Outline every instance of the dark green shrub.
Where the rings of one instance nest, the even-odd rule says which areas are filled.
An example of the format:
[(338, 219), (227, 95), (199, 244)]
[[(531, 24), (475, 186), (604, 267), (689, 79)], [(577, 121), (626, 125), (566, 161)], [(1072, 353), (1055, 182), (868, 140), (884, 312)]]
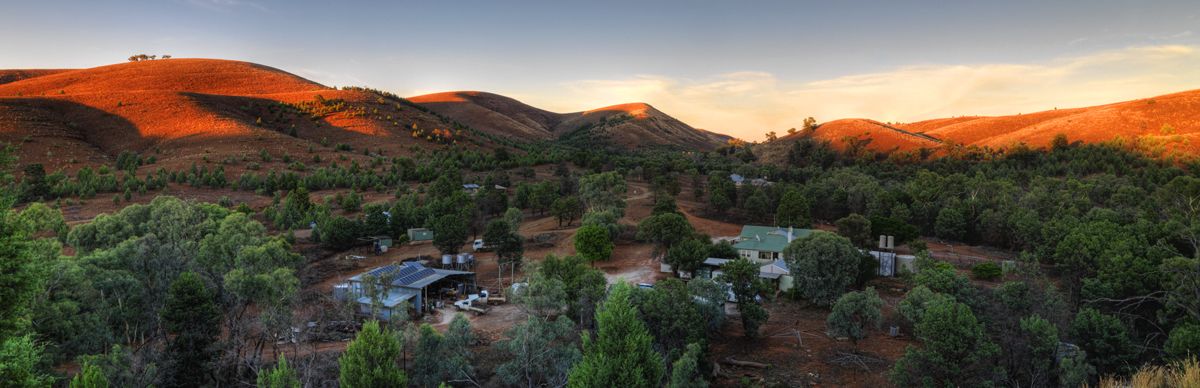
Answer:
[(1002, 268), (997, 264), (990, 262), (983, 263), (977, 264), (972, 267), (972, 273), (975, 278), (981, 280), (993, 280), (999, 278), (1002, 274)]

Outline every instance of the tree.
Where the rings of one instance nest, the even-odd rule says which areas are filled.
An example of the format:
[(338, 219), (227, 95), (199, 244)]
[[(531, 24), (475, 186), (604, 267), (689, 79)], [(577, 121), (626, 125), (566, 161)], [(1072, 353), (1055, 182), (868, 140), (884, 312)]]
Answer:
[(585, 213), (582, 218), (581, 225), (586, 226), (593, 225), (602, 227), (609, 232), (610, 240), (615, 240), (621, 232), (621, 227), (618, 222), (620, 218), (615, 211), (607, 210), (595, 211)]
[(668, 249), (664, 262), (670, 265), (673, 271), (691, 274), (701, 265), (708, 256), (709, 252), (709, 245), (697, 239), (688, 239)]
[(664, 369), (663, 360), (654, 350), (652, 346), (653, 339), (645, 325), (638, 317), (636, 308), (631, 303), (632, 296), (636, 289), (622, 282), (613, 286), (607, 299), (596, 314), (597, 328), (595, 339), (585, 333), (583, 337), (583, 359), (571, 370), (568, 383), (568, 387), (655, 387), (660, 385)]
[(164, 382), (169, 386), (194, 387), (206, 385), (212, 370), (211, 363), (217, 354), (213, 346), (220, 332), (221, 313), (216, 304), (213, 296), (205, 286), (203, 280), (193, 272), (184, 272), (172, 283), (161, 315), (168, 333), (175, 335), (167, 344)]
[(42, 348), (36, 344), (30, 335), (5, 338), (0, 345), (0, 382), (7, 386), (16, 387), (27, 387), (31, 388), (49, 386), (52, 381), (51, 377), (39, 372), (39, 366), (42, 356)]
[(982, 324), (978, 322), (968, 306), (951, 300), (943, 300), (928, 306), (925, 315), (917, 325), (916, 334), (923, 346), (919, 348), (909, 346), (902, 357), (896, 361), (890, 375), (891, 382), (897, 386), (989, 386), (997, 382), (1003, 371), (995, 369), (993, 359), (1000, 351), (999, 347), (989, 341)]
[(764, 287), (761, 282), (759, 266), (743, 257), (728, 262), (722, 267), (723, 271), (722, 280), (730, 284), (737, 303), (738, 309), (741, 315), (743, 329), (745, 337), (754, 338), (759, 335), (758, 330), (759, 326), (768, 319), (769, 313), (757, 303), (758, 294)]
[(1090, 361), (1101, 375), (1120, 374), (1130, 371), (1135, 366), (1131, 364), (1135, 359), (1136, 351), (1125, 326), (1120, 320), (1115, 317), (1104, 314), (1093, 308), (1082, 308), (1070, 325), (1069, 331), (1072, 338), (1076, 339), (1078, 345), (1091, 356)]
[(395, 335), (386, 329), (381, 329), (377, 321), (368, 321), (338, 360), (339, 368), (339, 380), (340, 386), (348, 388), (399, 387), (406, 386), (407, 380), (405, 373), (397, 366), (396, 362), (400, 355), (401, 346)]
[(478, 209), (484, 214), (492, 216), (499, 215), (508, 208), (508, 199), (505, 191), (498, 189), (493, 185), (484, 185), (476, 194), (476, 200)]
[(914, 278), (914, 284), (924, 286), (933, 291), (955, 296), (962, 296), (966, 291), (970, 290), (970, 281), (963, 275), (958, 273), (956, 269), (950, 264), (945, 262), (937, 261), (927, 265), (918, 265), (918, 271)]
[(443, 348), (443, 354), (442, 367), (449, 382), (469, 381), (474, 383), (474, 370), (472, 365), (473, 353), (469, 346), (475, 345), (476, 339), (468, 319), (461, 313), (456, 313), (450, 324), (442, 342)]
[(482, 238), (486, 244), (494, 246), (498, 242), (503, 240), (513, 233), (512, 228), (505, 219), (496, 219), (489, 222), (485, 228)]
[(839, 297), (826, 321), (827, 329), (833, 337), (849, 337), (853, 343), (867, 336), (866, 330), (873, 326), (877, 331), (882, 323), (882, 317), (881, 310), (883, 303), (873, 287), (868, 287), (864, 291), (847, 293)]
[(290, 191), (284, 201), (282, 210), (277, 214), (276, 225), (282, 228), (297, 228), (302, 227), (303, 223), (308, 219), (313, 206), (310, 201), (308, 192), (305, 188), (301, 187)]
[(420, 326), (414, 357), (411, 369), (411, 375), (409, 383), (418, 387), (435, 387), (440, 383), (447, 380), (450, 371), (446, 370), (445, 355), (443, 347), (444, 337), (427, 323)]
[(815, 118), (811, 117), (804, 118), (803, 123), (803, 128), (805, 131), (814, 130), (817, 126)]
[(273, 369), (261, 371), (258, 376), (256, 382), (257, 388), (297, 388), (301, 387), (301, 383), (297, 376), (296, 371), (289, 366), (286, 357), (281, 357), (277, 365)]
[(858, 275), (860, 258), (862, 254), (847, 238), (826, 232), (815, 232), (810, 235), (791, 242), (784, 250), (783, 255), (795, 279), (796, 289), (800, 296), (817, 305), (830, 305), (854, 283)]
[(747, 197), (743, 205), (746, 210), (749, 217), (754, 220), (761, 220), (765, 218), (770, 214), (771, 208), (771, 201), (765, 190), (759, 189), (753, 191), (753, 193)]
[(1166, 292), (1165, 303), (1168, 308), (1182, 313), (1194, 321), (1200, 321), (1200, 258), (1176, 257), (1164, 261), (1160, 266), (1160, 270), (1166, 275), (1163, 282), (1163, 286)]
[(569, 372), (581, 357), (580, 352), (572, 339), (577, 337), (574, 329), (575, 325), (568, 317), (559, 315), (556, 320), (550, 321), (531, 314), (523, 321), (510, 328), (506, 334), (507, 339), (496, 343), (497, 348), (507, 356), (502, 359), (507, 360), (497, 368), (496, 372), (504, 383), (511, 386), (521, 386), (534, 387), (543, 386), (560, 387), (566, 385)]
[(1191, 246), (1193, 258), (1200, 258), (1200, 178), (1184, 175), (1175, 178), (1155, 192), (1154, 198), (1159, 210), (1161, 219), (1167, 220), (1169, 230), (1173, 231), (1176, 235), (1184, 239)]
[(699, 367), (701, 360), (701, 354), (702, 350), (700, 345), (696, 343), (689, 343), (686, 352), (672, 364), (672, 370), (670, 380), (668, 384), (668, 388), (708, 388), (708, 382), (704, 379)]
[(871, 234), (871, 223), (867, 218), (853, 213), (848, 216), (840, 219), (835, 222), (839, 234), (847, 238), (858, 247), (863, 248), (871, 248), (875, 238)]
[(596, 261), (607, 260), (611, 257), (613, 250), (613, 245), (608, 231), (602, 227), (594, 225), (588, 225), (578, 229), (574, 237), (574, 246), (577, 254), (593, 264)]
[(1060, 133), (1056, 133), (1052, 139), (1051, 146), (1051, 150), (1057, 152), (1067, 151), (1070, 147), (1070, 142), (1066, 134)]
[(1190, 322), (1186, 322), (1178, 325), (1170, 331), (1168, 338), (1164, 347), (1164, 351), (1173, 358), (1182, 359), (1200, 354), (1200, 325)]
[(73, 377), (68, 384), (69, 388), (108, 388), (109, 384), (101, 369), (96, 366), (88, 364), (84, 364), (81, 369), (80, 373)]
[(1000, 277), (1003, 272), (1002, 268), (997, 264), (992, 262), (985, 262), (977, 264), (972, 267), (972, 274), (976, 279), (985, 280), (994, 280)]
[(799, 190), (793, 189), (788, 189), (781, 197), (775, 213), (776, 221), (776, 225), (783, 227), (788, 227), (807, 228), (811, 226), (812, 220), (810, 214), (810, 209), (811, 205), (808, 199)]
[(523, 212), (519, 208), (513, 207), (509, 207), (505, 212), (503, 216), (503, 220), (510, 226), (512, 233), (519, 233), (520, 226), (523, 221)]
[(443, 254), (457, 254), (467, 239), (468, 235), (467, 227), (465, 219), (457, 215), (447, 214), (437, 218), (433, 226), (434, 237), (432, 242)]
[(724, 191), (713, 191), (709, 196), (708, 204), (710, 210), (718, 214), (722, 214), (730, 208), (733, 204), (733, 199)]
[(920, 323), (926, 310), (930, 305), (948, 300), (953, 300), (953, 297), (932, 291), (927, 287), (923, 285), (918, 285), (908, 292), (898, 305), (897, 310), (903, 316), (914, 326)]
[(655, 215), (665, 213), (678, 213), (678, 206), (674, 198), (668, 194), (659, 192), (655, 196), (654, 205), (651, 212), (651, 215)]
[(568, 226), (577, 218), (582, 214), (582, 207), (578, 197), (570, 196), (555, 199), (551, 206), (551, 213), (557, 218), (558, 224), (561, 227), (565, 221)]
[(671, 361), (680, 355), (688, 344), (705, 340), (706, 328), (699, 311), (698, 306), (688, 292), (687, 284), (678, 279), (670, 278), (656, 282), (654, 289), (640, 290), (635, 293), (634, 301), (641, 313), (642, 319), (653, 336), (658, 349)]
[(315, 233), (322, 245), (327, 248), (337, 250), (342, 250), (353, 246), (359, 242), (357, 238), (361, 236), (362, 224), (356, 220), (338, 216), (327, 215), (320, 218), (317, 222), (317, 227)]
[(684, 216), (674, 213), (665, 213), (646, 218), (639, 223), (638, 227), (637, 238), (640, 240), (655, 243), (657, 252), (664, 252), (672, 246), (692, 235), (693, 229)]
[(1049, 386), (1052, 381), (1059, 343), (1059, 339), (1056, 327), (1048, 321), (1036, 315), (1021, 318), (1019, 325), (1020, 340), (1013, 348), (1005, 349), (1005, 356), (1012, 360), (1007, 364), (1017, 366), (1011, 370), (1010, 380), (1014, 381), (1021, 386)]
[[(30, 309), (32, 301), (41, 291), (48, 275), (45, 265), (56, 261), (62, 246), (57, 240), (34, 235), (39, 233), (61, 228), (54, 225), (63, 223), (61, 214), (39, 204), (31, 205), (20, 213), (10, 210), (11, 199), (0, 185), (0, 339), (14, 339), (27, 333), (30, 325)], [(0, 184), (6, 180), (4, 167), (7, 153), (0, 147)], [(55, 231), (60, 236), (64, 235)]]
[(1081, 387), (1086, 385), (1091, 376), (1096, 374), (1095, 368), (1091, 365), (1087, 363), (1087, 353), (1081, 350), (1072, 354), (1064, 356), (1060, 361), (1057, 370), (1059, 387)]
[(51, 193), (49, 184), (47, 182), (45, 169), (42, 164), (29, 164), (24, 168), (23, 189), (21, 194), (24, 201), (30, 202), (49, 198)]
[(935, 231), (937, 236), (943, 238), (953, 240), (961, 240), (965, 237), (967, 230), (967, 219), (963, 212), (954, 206), (948, 206), (942, 208), (937, 214), (935, 226)]
[(595, 317), (595, 307), (603, 300), (608, 283), (603, 272), (588, 266), (584, 259), (578, 256), (569, 256), (561, 258), (552, 255), (548, 255), (537, 268), (536, 274), (546, 279), (556, 280), (561, 282), (565, 294), (563, 299), (554, 306), (559, 311), (564, 304), (567, 308), (567, 313), (584, 327), (592, 327), (592, 321)]
[(735, 185), (725, 173), (714, 173), (709, 176), (708, 181), (709, 198), (708, 202), (710, 210), (719, 214), (722, 214), (730, 208), (737, 200), (737, 190)]
[[(292, 326), (292, 315), (295, 298), (301, 284), (294, 274), (303, 261), (303, 257), (291, 251), (290, 246), (283, 238), (274, 237), (260, 245), (245, 247), (236, 255), (234, 268), (225, 275), (224, 280), (225, 287), (233, 297), (233, 311), (245, 311), (251, 304), (259, 310), (258, 319), (262, 326), (259, 341), (290, 335)], [(230, 336), (242, 334), (241, 329), (230, 328)], [(240, 317), (241, 313), (235, 313), (233, 317)]]
[(582, 176), (579, 181), (579, 195), (588, 211), (611, 210), (620, 215), (624, 215), (626, 185), (624, 177), (613, 171)]
[(696, 305), (701, 317), (701, 321), (705, 323), (706, 331), (711, 332), (718, 331), (722, 326), (726, 317), (725, 312), (725, 302), (728, 296), (729, 288), (726, 284), (703, 278), (699, 278), (689, 281), (687, 284), (688, 291)]

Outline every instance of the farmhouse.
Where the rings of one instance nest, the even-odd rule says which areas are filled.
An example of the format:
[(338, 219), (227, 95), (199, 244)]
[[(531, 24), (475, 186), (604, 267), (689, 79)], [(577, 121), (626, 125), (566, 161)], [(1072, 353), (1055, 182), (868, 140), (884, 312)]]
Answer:
[(766, 226), (745, 225), (734, 246), (740, 257), (752, 260), (760, 264), (765, 264), (782, 258), (782, 252), (790, 242), (798, 238), (806, 237), (813, 232), (808, 229), (795, 229), (791, 227), (786, 228)]
[[(781, 291), (786, 291), (790, 289), (794, 286), (794, 279), (785, 261), (781, 259), (777, 259), (760, 266), (759, 277), (768, 283), (773, 284), (775, 288)], [(697, 271), (699, 277), (712, 279), (718, 277), (723, 273), (720, 268), (730, 261), (729, 259), (715, 258), (707, 258), (702, 265)]]
[[(372, 303), (377, 302), (378, 319), (388, 320), (399, 306), (405, 306), (404, 301), (408, 303), (418, 314), (422, 314), (428, 306), (442, 294), (464, 294), (472, 291), (475, 286), (475, 272), (430, 268), (416, 262), (406, 262), (383, 266), (349, 278), (346, 283), (335, 286), (335, 297), (342, 300), (351, 299), (358, 303), (360, 313), (370, 315), (372, 310)], [(370, 282), (374, 282), (376, 297), (372, 299)]]

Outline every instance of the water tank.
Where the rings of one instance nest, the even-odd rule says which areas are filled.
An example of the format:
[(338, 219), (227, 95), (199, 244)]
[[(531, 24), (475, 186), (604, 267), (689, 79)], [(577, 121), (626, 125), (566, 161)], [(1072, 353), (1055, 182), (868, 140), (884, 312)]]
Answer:
[(442, 257), (442, 265), (444, 266), (448, 266), (452, 264), (453, 256), (454, 255), (448, 254), (443, 254)]
[(342, 301), (346, 300), (348, 298), (349, 288), (349, 284), (343, 283), (334, 285), (333, 290), (333, 296), (335, 300)]
[(457, 263), (460, 264), (464, 264), (467, 262), (467, 258), (468, 254), (466, 253), (459, 253), (457, 256)]

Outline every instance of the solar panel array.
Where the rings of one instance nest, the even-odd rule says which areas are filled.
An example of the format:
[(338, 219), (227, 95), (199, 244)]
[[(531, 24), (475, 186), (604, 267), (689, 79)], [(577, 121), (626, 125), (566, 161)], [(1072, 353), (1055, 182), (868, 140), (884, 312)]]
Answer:
[(437, 275), (437, 272), (418, 263), (405, 263), (401, 265), (393, 264), (376, 268), (366, 274), (372, 276), (377, 279), (381, 279), (385, 277), (390, 277), (394, 280), (390, 284), (398, 286), (406, 286), (433, 275)]
[(396, 285), (409, 285), (414, 283), (417, 281), (436, 274), (434, 270), (425, 267), (418, 264), (414, 265), (410, 264), (405, 266), (398, 277), (392, 283)]
[(401, 270), (400, 266), (394, 264), (383, 266), (369, 271), (368, 275), (372, 276), (378, 279), (383, 277), (394, 273)]

